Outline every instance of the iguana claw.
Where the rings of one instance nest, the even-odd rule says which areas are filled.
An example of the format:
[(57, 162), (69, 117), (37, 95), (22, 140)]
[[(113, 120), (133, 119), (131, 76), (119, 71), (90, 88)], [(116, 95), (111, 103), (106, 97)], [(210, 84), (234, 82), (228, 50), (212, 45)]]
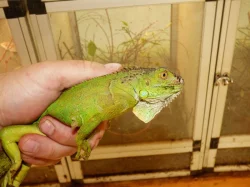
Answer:
[[(81, 144), (79, 145), (78, 146), (77, 155), (76, 153), (75, 159), (79, 160), (80, 159), (88, 160), (89, 157), (91, 152), (91, 147), (89, 142), (87, 141), (89, 140), (83, 140)], [(83, 149), (83, 153), (81, 153), (82, 151)]]

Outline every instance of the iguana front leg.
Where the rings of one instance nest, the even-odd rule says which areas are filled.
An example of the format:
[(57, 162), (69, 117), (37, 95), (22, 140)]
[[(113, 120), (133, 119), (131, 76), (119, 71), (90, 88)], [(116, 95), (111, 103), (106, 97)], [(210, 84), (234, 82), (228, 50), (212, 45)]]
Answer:
[[(94, 116), (85, 124), (81, 125), (80, 129), (78, 131), (76, 139), (77, 145), (78, 146), (77, 153), (75, 157), (78, 161), (81, 157), (82, 158), (85, 160), (86, 160), (89, 158), (91, 151), (91, 147), (89, 142), (88, 139), (90, 136), (93, 131), (94, 133), (94, 130), (101, 122), (100, 118), (96, 116)], [(82, 155), (81, 153), (82, 149), (84, 151)]]

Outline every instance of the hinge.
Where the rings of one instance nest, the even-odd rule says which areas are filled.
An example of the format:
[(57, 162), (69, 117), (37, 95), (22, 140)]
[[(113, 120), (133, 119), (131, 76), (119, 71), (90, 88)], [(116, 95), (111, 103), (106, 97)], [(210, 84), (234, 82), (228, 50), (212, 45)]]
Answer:
[(220, 84), (220, 83), (225, 86), (226, 85), (230, 85), (228, 84), (233, 83), (233, 79), (231, 77), (230, 78), (228, 73), (223, 73), (225, 74), (220, 75), (222, 74), (216, 74), (215, 81), (215, 86), (219, 86)]

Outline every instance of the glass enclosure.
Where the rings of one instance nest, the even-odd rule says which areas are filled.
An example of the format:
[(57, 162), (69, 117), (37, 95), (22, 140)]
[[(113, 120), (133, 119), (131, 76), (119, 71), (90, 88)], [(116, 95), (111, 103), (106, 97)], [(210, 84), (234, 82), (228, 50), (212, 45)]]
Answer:
[[(250, 68), (249, 64), (250, 56), (250, 0), (242, 0), (236, 38), (232, 68), (229, 76), (233, 78), (234, 83), (227, 87), (214, 86), (214, 75), (226, 66), (227, 52), (234, 40), (231, 24), (236, 22), (239, 4), (239, 0), (225, 1), (191, 1), (187, 0), (183, 2), (156, 1), (150, 6), (147, 0), (135, 5), (122, 4), (122, 1), (107, 1), (108, 5), (96, 8), (95, 2), (89, 1), (52, 1), (48, 0), (42, 8), (47, 9), (37, 13), (28, 13), (27, 17), (17, 18), (13, 24), (17, 23), (19, 29), (26, 32), (20, 33), (11, 31), (14, 35), (18, 33), (23, 39), (23, 46), (27, 47), (27, 59), (35, 58), (26, 64), (35, 63), (39, 60), (83, 60), (94, 61), (105, 64), (113, 62), (120, 63), (125, 67), (165, 67), (183, 77), (185, 81), (184, 89), (182, 93), (149, 123), (145, 124), (136, 117), (131, 110), (110, 121), (110, 125), (96, 150), (95, 155), (87, 161), (75, 161), (71, 157), (63, 158), (62, 167), (53, 167), (33, 168), (23, 183), (66, 182), (75, 179), (97, 182), (111, 180), (120, 175), (124, 178), (128, 175), (150, 173), (150, 178), (157, 178), (156, 174), (160, 172), (165, 174), (169, 171), (173, 171), (179, 176), (202, 172), (204, 168), (210, 168), (226, 165), (240, 165), (248, 164), (250, 149), (246, 146), (250, 139), (250, 96)], [(0, 73), (11, 71), (21, 66), (20, 61), (25, 62), (22, 51), (19, 57), (12, 38), (7, 19), (0, 19)], [(227, 98), (225, 108), (217, 106), (224, 106), (225, 102), (221, 97)], [(237, 143), (231, 135), (236, 135)], [(78, 2), (80, 7), (74, 8)], [(224, 109), (224, 117), (220, 114)], [(220, 121), (223, 117), (222, 127)]]
[(218, 150), (217, 154), (216, 165), (239, 165), (246, 164), (250, 163), (250, 158), (249, 156), (250, 152), (250, 148), (235, 148), (231, 149), (222, 149)]

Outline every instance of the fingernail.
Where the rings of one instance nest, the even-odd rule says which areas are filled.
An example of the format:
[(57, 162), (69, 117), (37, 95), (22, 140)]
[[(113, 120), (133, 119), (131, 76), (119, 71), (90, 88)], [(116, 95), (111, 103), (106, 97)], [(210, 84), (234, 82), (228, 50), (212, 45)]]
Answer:
[(35, 141), (31, 139), (29, 139), (23, 144), (22, 149), (22, 151), (31, 153), (35, 153), (37, 152), (39, 148), (39, 144)]
[(107, 63), (109, 64), (105, 64), (104, 66), (109, 69), (115, 71), (120, 70), (122, 68), (121, 64), (117, 63)]
[(40, 126), (41, 131), (45, 134), (50, 136), (54, 133), (55, 129), (54, 125), (53, 124), (50, 120), (45, 120)]

